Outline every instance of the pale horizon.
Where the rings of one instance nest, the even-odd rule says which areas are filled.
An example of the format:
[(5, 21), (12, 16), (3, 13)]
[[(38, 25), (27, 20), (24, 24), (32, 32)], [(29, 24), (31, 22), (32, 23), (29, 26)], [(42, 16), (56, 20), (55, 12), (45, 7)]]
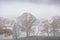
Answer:
[(3, 17), (10, 18), (14, 18), (20, 16), (22, 13), (27, 12), (31, 13), (32, 14), (39, 19), (42, 18), (51, 18), (53, 16), (57, 16), (55, 15), (60, 16), (60, 6), (56, 5), (50, 5), (42, 3), (38, 4), (33, 3), (29, 2), (22, 2), (10, 1), (6, 2), (8, 1), (1, 1), (0, 4), (0, 16)]

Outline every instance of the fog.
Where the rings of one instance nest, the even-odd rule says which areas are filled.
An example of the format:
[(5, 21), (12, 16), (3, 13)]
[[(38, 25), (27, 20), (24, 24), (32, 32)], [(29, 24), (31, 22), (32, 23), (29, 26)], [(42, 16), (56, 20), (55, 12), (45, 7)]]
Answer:
[[(0, 0), (0, 17), (2, 17), (12, 19), (17, 18), (17, 17), (22, 15), (22, 14), (26, 12), (29, 13), (30, 13), (38, 19), (49, 19), (53, 17), (54, 16), (60, 16), (60, 1), (58, 0)], [(38, 31), (37, 26), (35, 30), (37, 32), (35, 33), (36, 35)], [(24, 34), (26, 33), (21, 33), (22, 35), (21, 36), (26, 36), (24, 35), (22, 34)], [(41, 27), (40, 29), (42, 29)], [(0, 38), (2, 38), (1, 36)], [(44, 32), (44, 34), (45, 34), (45, 33)], [(10, 38), (10, 37), (9, 36), (9, 38)]]
[[(22, 0), (23, 1), (19, 0), (18, 1), (16, 0), (7, 0), (3, 1), (5, 0), (0, 0), (0, 16), (2, 16), (8, 18), (15, 18), (21, 15), (22, 13), (27, 12), (31, 13), (32, 14), (36, 17), (40, 19), (41, 18), (51, 18), (51, 17), (56, 15), (60, 15), (59, 12), (60, 14), (60, 6), (56, 4), (51, 4), (51, 2), (55, 3), (54, 2), (56, 1), (51, 1), (48, 0), (49, 1), (47, 2), (47, 0), (43, 1), (45, 0), (41, 1), (42, 0), (32, 0), (34, 1), (30, 0), (24, 0), (26, 1)], [(47, 4), (49, 3), (50, 1), (50, 4)], [(57, 1), (58, 1), (59, 0), (57, 0)]]

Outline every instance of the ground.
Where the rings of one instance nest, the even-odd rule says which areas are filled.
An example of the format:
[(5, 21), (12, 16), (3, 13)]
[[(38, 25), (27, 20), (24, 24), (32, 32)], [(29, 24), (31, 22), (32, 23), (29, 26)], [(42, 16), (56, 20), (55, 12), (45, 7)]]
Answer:
[[(26, 38), (28, 37), (21, 38), (17, 40), (60, 40), (60, 37), (55, 37), (57, 38), (51, 37), (46, 37), (34, 36), (29, 36), (31, 37)], [(12, 39), (6, 39), (9, 40), (14, 40)]]

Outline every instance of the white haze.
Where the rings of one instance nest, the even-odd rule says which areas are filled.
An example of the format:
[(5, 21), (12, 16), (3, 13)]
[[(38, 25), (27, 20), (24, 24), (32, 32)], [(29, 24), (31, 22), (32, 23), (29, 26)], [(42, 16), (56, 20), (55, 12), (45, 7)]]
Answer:
[(6, 17), (9, 18), (15, 18), (21, 15), (22, 13), (27, 12), (31, 13), (36, 17), (39, 19), (42, 18), (49, 18), (56, 15), (60, 15), (60, 6), (54, 5), (50, 5), (42, 3), (43, 4), (36, 4), (28, 2), (22, 2), (10, 1), (11, 2), (7, 1), (3, 1), (1, 2), (0, 3), (0, 16)]
[[(40, 19), (43, 18), (47, 19), (45, 18), (51, 18), (52, 16), (59, 15), (60, 17), (60, 6), (56, 5), (52, 5), (48, 4), (50, 5), (44, 3), (44, 2), (39, 4), (38, 2), (38, 4), (29, 2), (25, 2), (15, 1), (0, 1), (0, 17), (4, 17), (12, 19), (17, 17), (21, 15), (23, 14), (21, 13), (27, 12), (33, 14), (36, 18)], [(24, 36), (23, 34), (22, 36)], [(37, 33), (37, 30), (36, 31)]]

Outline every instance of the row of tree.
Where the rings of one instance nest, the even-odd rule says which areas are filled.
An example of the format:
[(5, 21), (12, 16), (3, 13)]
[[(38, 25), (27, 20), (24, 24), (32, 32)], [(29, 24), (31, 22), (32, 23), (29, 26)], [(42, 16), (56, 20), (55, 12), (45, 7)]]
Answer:
[(42, 21), (42, 24), (44, 25), (40, 25), (44, 27), (44, 30), (43, 28), (42, 33), (47, 33), (49, 37), (50, 36), (54, 36), (52, 37), (60, 36), (60, 16), (55, 16), (50, 19), (52, 20), (46, 20)]
[[(46, 20), (38, 21), (38, 19), (30, 13), (24, 13), (24, 14), (22, 14), (21, 16), (18, 16), (16, 19), (13, 20), (10, 20), (6, 18), (0, 17), (0, 34), (5, 34), (5, 36), (10, 36), (10, 35), (13, 35), (14, 40), (18, 40), (19, 37), (18, 35), (20, 35), (19, 31), (26, 32), (26, 37), (30, 36), (30, 33), (33, 33), (34, 34), (36, 30), (33, 29), (33, 26), (37, 27), (37, 26), (39, 27), (38, 29), (39, 31), (37, 32), (46, 33), (48, 35), (48, 38), (49, 36), (56, 37), (56, 36), (60, 36), (60, 16), (55, 16), (50, 19), (49, 21), (47, 18)], [(10, 27), (13, 28), (13, 30), (9, 29), (7, 27)], [(43, 29), (42, 30), (40, 30), (40, 27), (43, 27)], [(39, 25), (39, 26), (38, 25)]]

